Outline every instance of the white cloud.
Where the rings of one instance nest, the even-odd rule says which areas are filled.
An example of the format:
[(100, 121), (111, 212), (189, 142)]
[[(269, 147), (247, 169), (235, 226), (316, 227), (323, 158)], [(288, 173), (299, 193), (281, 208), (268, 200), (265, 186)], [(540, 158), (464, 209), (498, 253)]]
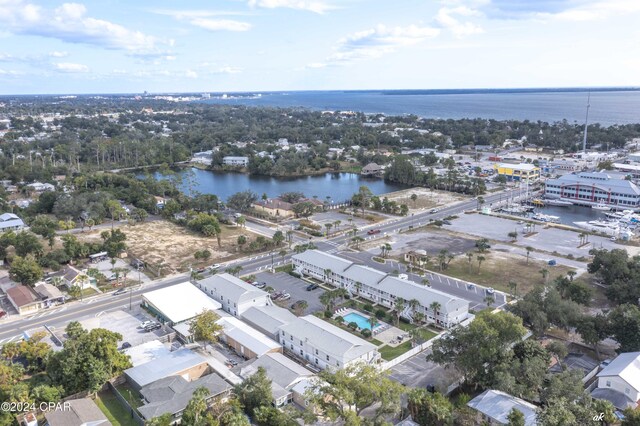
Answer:
[(34, 35), (57, 39), (67, 42), (95, 45), (110, 49), (121, 49), (135, 51), (153, 49), (156, 43), (156, 39), (139, 31), (128, 29), (118, 24), (87, 16), (87, 10), (84, 5), (77, 3), (65, 3), (61, 6), (52, 10), (42, 8), (25, 0), (0, 0), (0, 24), (7, 31), (14, 34)]
[(481, 27), (469, 21), (462, 22), (453, 15), (464, 17), (475, 17), (482, 16), (482, 14), (476, 10), (463, 6), (459, 6), (454, 8), (440, 8), (434, 20), (441, 26), (449, 30), (458, 38), (475, 34), (483, 33), (484, 31)]
[(378, 58), (384, 55), (395, 51), (399, 48), (416, 44), (428, 39), (438, 36), (440, 30), (436, 28), (412, 25), (405, 27), (388, 27), (383, 25), (379, 25), (374, 28), (349, 35), (339, 41), (334, 53), (327, 58), (324, 62), (318, 62), (307, 65), (307, 68), (319, 68), (331, 64), (335, 65), (346, 64), (359, 60), (366, 59)]
[(49, 56), (55, 58), (61, 58), (66, 57), (69, 55), (68, 52), (64, 51), (51, 51), (53, 52), (49, 52)]
[(86, 73), (90, 71), (88, 66), (83, 64), (71, 63), (53, 63), (55, 70), (62, 72), (69, 73)]
[(257, 7), (270, 9), (281, 8), (286, 8), (313, 12), (319, 14), (323, 14), (330, 10), (335, 9), (335, 7), (323, 1), (317, 0), (249, 0), (248, 3), (250, 7)]
[(248, 31), (252, 27), (250, 23), (233, 20), (225, 20), (202, 18), (196, 18), (189, 20), (190, 24), (211, 31), (232, 31), (237, 32)]
[(640, 1), (636, 0), (609, 0), (605, 1), (599, 1), (571, 8), (555, 13), (550, 13), (544, 12), (535, 14), (533, 17), (539, 19), (546, 19), (550, 18), (565, 21), (587, 21), (604, 19), (614, 15), (619, 15), (638, 12), (640, 11)]
[(198, 78), (198, 73), (192, 70), (188, 70), (186, 71), (185, 72), (185, 77), (189, 78), (194, 79)]

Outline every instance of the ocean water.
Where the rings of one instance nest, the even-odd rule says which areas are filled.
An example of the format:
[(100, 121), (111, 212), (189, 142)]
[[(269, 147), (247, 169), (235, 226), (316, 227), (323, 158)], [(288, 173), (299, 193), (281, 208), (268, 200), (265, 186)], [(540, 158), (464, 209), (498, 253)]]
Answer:
[[(552, 122), (565, 120), (582, 124), (585, 120), (588, 92), (576, 89), (561, 91), (550, 89), (503, 90), (399, 91), (312, 91), (278, 92), (253, 93), (229, 94), (225, 97), (220, 94), (212, 94), (212, 98), (201, 102), (229, 105), (241, 105), (283, 107), (301, 107), (317, 110), (343, 110), (392, 115), (413, 114), (423, 117), (444, 119), (483, 118), (501, 120), (511, 119)], [(591, 92), (589, 116), (589, 123), (599, 123), (604, 126), (619, 124), (640, 123), (640, 90), (595, 90)]]

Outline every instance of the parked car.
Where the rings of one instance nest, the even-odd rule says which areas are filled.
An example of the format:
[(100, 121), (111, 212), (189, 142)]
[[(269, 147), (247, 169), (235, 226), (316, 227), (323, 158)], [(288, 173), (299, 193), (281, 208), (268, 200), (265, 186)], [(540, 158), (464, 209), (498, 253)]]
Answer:
[(409, 275), (402, 273), (398, 275), (398, 278), (404, 280), (408, 280), (408, 276)]
[(207, 269), (206, 267), (202, 267), (198, 268), (194, 271), (200, 274), (204, 273)]
[(372, 229), (367, 232), (368, 235), (372, 235), (380, 233), (382, 231), (379, 229)]
[(285, 293), (283, 294), (282, 294), (278, 300), (282, 300), (283, 301), (287, 300), (291, 298), (291, 295), (289, 293)]
[(130, 265), (134, 268), (139, 270), (144, 268), (144, 262), (138, 259), (135, 259), (135, 258), (131, 260)]
[(266, 287), (266, 283), (264, 282), (259, 282), (254, 286), (257, 288), (262, 289)]
[(495, 292), (493, 288), (490, 287), (485, 289), (486, 293), (492, 295), (490, 294), (494, 294), (494, 292)]
[(432, 209), (431, 209), (429, 213), (433, 214), (438, 212), (438, 209), (434, 209), (436, 208)]
[(221, 265), (219, 264), (214, 264), (212, 265), (208, 268), (208, 269), (212, 271), (216, 271), (216, 270), (220, 269)]
[(114, 281), (118, 279), (118, 276), (116, 274), (112, 274), (106, 279), (109, 281)]
[(309, 285), (306, 288), (307, 291), (311, 291), (316, 289), (319, 288), (319, 285), (314, 283)]
[(557, 263), (555, 259), (551, 259), (553, 260), (549, 260), (548, 263), (549, 266), (555, 266)]
[(144, 330), (147, 332), (150, 332), (161, 328), (163, 326), (159, 323), (154, 323), (145, 327), (144, 326)]
[(251, 283), (253, 286), (256, 286), (260, 283), (258, 281), (254, 281)]
[(119, 289), (113, 293), (113, 296), (115, 296), (123, 294), (127, 291), (126, 290), (125, 288), (121, 288)]
[(300, 300), (295, 302), (289, 307), (293, 310), (295, 310), (302, 306), (303, 303), (305, 303), (304, 301)]
[(141, 322), (140, 326), (138, 327), (143, 329), (146, 328), (148, 326), (155, 324), (155, 321), (150, 320), (146, 320), (148, 321)]
[(128, 342), (123, 342), (121, 346), (121, 349), (126, 349), (131, 347), (132, 345)]

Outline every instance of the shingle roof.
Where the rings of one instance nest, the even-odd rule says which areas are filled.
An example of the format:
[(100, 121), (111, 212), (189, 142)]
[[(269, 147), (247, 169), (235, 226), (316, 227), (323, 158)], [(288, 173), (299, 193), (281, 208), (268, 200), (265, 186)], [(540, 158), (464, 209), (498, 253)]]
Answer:
[(339, 359), (346, 363), (376, 349), (376, 346), (354, 335), (335, 326), (312, 315), (309, 315), (299, 318), (291, 323), (280, 327), (286, 333), (304, 341), (308, 341), (313, 346)]
[(278, 384), (282, 388), (287, 389), (291, 388), (296, 383), (303, 378), (312, 376), (313, 373), (290, 359), (279, 353), (270, 353), (259, 358), (249, 365), (242, 368), (240, 375), (246, 379), (257, 372), (259, 367), (263, 367), (266, 371), (267, 375), (273, 382)]
[(125, 370), (127, 376), (141, 387), (160, 379), (167, 377), (207, 362), (204, 358), (198, 354), (187, 349), (180, 349), (169, 354), (155, 359), (144, 364)]
[(511, 410), (515, 408), (523, 413), (526, 426), (532, 426), (537, 424), (536, 419), (536, 413), (537, 407), (530, 403), (501, 391), (493, 390), (487, 390), (467, 403), (468, 406), (484, 414), (502, 424), (508, 424), (507, 418)]
[(287, 324), (297, 319), (297, 317), (288, 310), (274, 305), (270, 305), (266, 306), (252, 307), (245, 311), (242, 315), (243, 320), (256, 327), (258, 327), (267, 332), (273, 334), (277, 333), (281, 325)]
[(280, 349), (280, 344), (278, 343), (234, 317), (223, 317), (216, 322), (224, 328), (223, 333), (227, 336), (244, 346), (245, 348), (254, 353), (259, 357), (275, 349)]
[(20, 307), (25, 306), (38, 301), (39, 299), (37, 295), (28, 287), (23, 285), (18, 285), (7, 290), (7, 295), (14, 302), (16, 306)]
[(636, 402), (631, 400), (628, 396), (624, 394), (613, 389), (607, 388), (595, 388), (591, 393), (591, 397), (597, 399), (606, 400), (610, 402), (617, 408), (621, 410), (628, 408), (636, 408)]
[(388, 275), (385, 273), (369, 267), (360, 265), (352, 265), (343, 272), (342, 271), (342, 275), (356, 282), (361, 282), (362, 284), (374, 287)]
[(45, 417), (50, 426), (85, 426), (89, 424), (92, 426), (109, 426), (113, 424), (108, 421), (105, 415), (92, 400), (86, 398), (67, 401), (71, 409), (61, 409), (45, 411)]
[(180, 376), (173, 376), (158, 380), (145, 386), (140, 389), (140, 393), (148, 403), (138, 408), (138, 410), (145, 419), (150, 419), (161, 415), (167, 413), (173, 414), (182, 411), (188, 404), (195, 390), (200, 387), (206, 387), (212, 396), (218, 395), (231, 389), (231, 385), (216, 374), (212, 373), (193, 381), (189, 382)]
[(302, 253), (294, 255), (292, 258), (318, 266), (323, 269), (329, 269), (335, 273), (341, 273), (354, 263), (352, 262), (330, 254), (317, 250), (308, 250)]
[(53, 299), (60, 298), (63, 296), (59, 289), (53, 285), (47, 283), (43, 283), (34, 287), (35, 292), (45, 299)]
[(619, 354), (609, 365), (607, 365), (604, 369), (598, 373), (597, 377), (603, 377), (618, 376), (634, 388), (635, 390), (640, 392), (640, 352), (628, 352)]
[(228, 273), (224, 273), (220, 274), (216, 274), (204, 279), (197, 281), (198, 285), (211, 289), (217, 294), (222, 295), (227, 298), (238, 304), (254, 299), (265, 297), (268, 293)]

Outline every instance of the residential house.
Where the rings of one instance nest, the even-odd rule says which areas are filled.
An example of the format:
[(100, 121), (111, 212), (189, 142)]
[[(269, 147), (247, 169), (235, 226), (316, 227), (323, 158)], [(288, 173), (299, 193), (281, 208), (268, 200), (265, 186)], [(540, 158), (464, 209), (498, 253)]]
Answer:
[(142, 304), (159, 318), (160, 321), (171, 325), (184, 323), (200, 315), (203, 311), (208, 310), (214, 311), (221, 308), (221, 304), (207, 296), (195, 286), (189, 282), (182, 283), (145, 293), (142, 296)]
[(467, 403), (469, 407), (481, 413), (484, 421), (491, 425), (505, 425), (509, 424), (508, 416), (512, 409), (516, 409), (524, 415), (524, 422), (525, 426), (533, 426), (537, 424), (536, 419), (536, 406), (528, 402), (498, 390), (487, 390)]
[(226, 156), (224, 157), (223, 158), (223, 164), (229, 166), (244, 167), (248, 166), (249, 158), (245, 156)]
[(253, 306), (242, 313), (242, 320), (257, 330), (261, 332), (270, 338), (278, 341), (279, 331), (279, 327), (289, 323), (297, 319), (297, 317), (287, 309), (274, 305), (268, 305), (264, 306)]
[(63, 407), (57, 409), (45, 410), (44, 415), (47, 426), (111, 426), (112, 424), (96, 404), (93, 400), (86, 398), (69, 400), (65, 401)]
[(6, 293), (8, 299), (11, 304), (18, 312), (20, 314), (32, 313), (37, 311), (43, 307), (43, 303), (38, 296), (30, 287), (22, 285), (18, 285), (7, 290)]
[(55, 191), (55, 186), (49, 183), (33, 182), (35, 183), (27, 184), (26, 187), (36, 192)]
[(183, 348), (134, 367), (128, 369), (124, 371), (127, 381), (136, 389), (140, 389), (158, 380), (173, 376), (180, 376), (189, 381), (197, 379), (211, 372), (210, 367), (204, 357), (188, 349)]
[(265, 200), (258, 200), (253, 203), (252, 207), (258, 211), (269, 215), (269, 216), (286, 218), (295, 216), (293, 209), (293, 204), (282, 200), (278, 198), (270, 198)]
[(0, 215), (0, 233), (11, 231), (18, 231), (24, 229), (25, 225), (23, 221), (16, 215), (12, 213), (4, 213)]
[(377, 164), (372, 162), (373, 163), (369, 163), (362, 168), (361, 173), (362, 176), (370, 176), (381, 177), (384, 171), (383, 167)]
[(139, 392), (143, 400), (143, 405), (137, 408), (142, 417), (147, 420), (167, 414), (171, 414), (171, 421), (179, 421), (192, 396), (196, 389), (203, 387), (209, 391), (209, 395), (206, 398), (207, 405), (213, 405), (213, 403), (226, 400), (232, 390), (232, 386), (215, 373), (211, 373), (194, 380), (189, 381), (182, 376), (175, 375), (163, 378), (142, 387)]
[(273, 397), (273, 404), (277, 407), (293, 402), (293, 387), (301, 381), (313, 376), (313, 373), (280, 353), (270, 353), (259, 358), (252, 363), (242, 367), (240, 374), (243, 379), (247, 379), (257, 372), (259, 368), (265, 369), (266, 375), (271, 381), (271, 385)]
[(63, 273), (62, 278), (66, 287), (69, 288), (76, 286), (80, 287), (82, 289), (87, 289), (97, 285), (97, 281), (95, 277), (91, 277), (86, 274), (86, 271), (82, 271), (78, 269), (71, 265), (66, 265)]
[[(404, 280), (391, 275), (366, 266), (356, 264), (352, 262), (330, 254), (316, 250), (308, 250), (292, 257), (293, 266), (298, 273), (319, 279), (336, 287), (344, 288), (353, 294), (389, 308), (395, 308), (399, 299), (404, 300), (404, 307), (400, 315), (412, 321), (416, 313), (422, 314), (424, 319), (429, 322), (434, 322), (444, 327), (450, 327), (468, 318), (469, 302), (435, 289), (408, 280)], [(408, 302), (417, 300), (417, 305)]]
[(381, 356), (374, 345), (344, 330), (318, 318), (313, 315), (307, 315), (287, 324), (280, 326), (279, 341), (285, 351), (319, 369), (334, 368), (343, 368), (354, 363), (363, 362), (369, 364), (375, 364)]
[(617, 408), (621, 410), (628, 408), (636, 409), (640, 398), (640, 352), (629, 352), (620, 354), (601, 371), (597, 375), (598, 380), (597, 387), (590, 393), (593, 398), (608, 400)]
[(219, 319), (216, 323), (222, 326), (222, 330), (220, 334), (220, 339), (245, 359), (252, 359), (261, 357), (269, 353), (277, 353), (282, 351), (280, 344), (273, 340), (236, 318), (231, 316), (227, 316)]
[(41, 283), (34, 287), (34, 291), (39, 295), (45, 306), (49, 306), (57, 303), (64, 302), (65, 297), (58, 288), (51, 284), (45, 283)]
[(241, 318), (244, 312), (251, 307), (256, 306), (266, 306), (272, 304), (268, 293), (234, 276), (226, 273), (216, 274), (196, 282), (196, 286), (213, 299), (221, 304), (223, 310), (236, 317)]

